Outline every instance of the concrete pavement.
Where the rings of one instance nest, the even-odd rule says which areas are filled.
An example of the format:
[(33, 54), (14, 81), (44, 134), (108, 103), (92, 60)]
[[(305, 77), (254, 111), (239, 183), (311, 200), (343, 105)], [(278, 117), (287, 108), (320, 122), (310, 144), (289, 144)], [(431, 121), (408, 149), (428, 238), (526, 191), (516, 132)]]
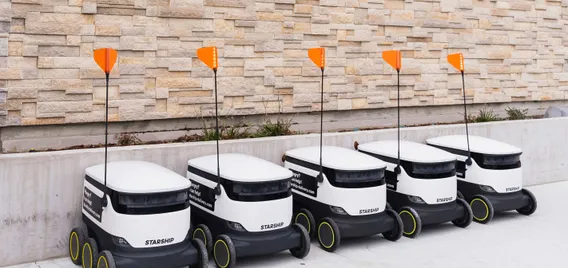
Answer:
[[(390, 242), (379, 236), (362, 239), (344, 241), (336, 253), (328, 253), (320, 249), (318, 244), (313, 241), (310, 255), (302, 260), (295, 259), (287, 251), (270, 256), (238, 260), (238, 268), (296, 268), (300, 267), (329, 268), (377, 268), (388, 267), (407, 268), (434, 267), (439, 268), (468, 267), (501, 268), (511, 267), (520, 268), (551, 267), (564, 267), (568, 261), (568, 228), (564, 227), (568, 219), (566, 196), (568, 192), (568, 181), (531, 187), (528, 188), (536, 195), (538, 202), (538, 209), (531, 217), (523, 216), (515, 212), (510, 212), (496, 215), (493, 221), (486, 225), (474, 223), (466, 229), (454, 227), (451, 223), (432, 227), (426, 227), (417, 239), (402, 238), (396, 242)], [(77, 268), (66, 258), (7, 267), (12, 268)], [(213, 261), (209, 267), (214, 267)]]

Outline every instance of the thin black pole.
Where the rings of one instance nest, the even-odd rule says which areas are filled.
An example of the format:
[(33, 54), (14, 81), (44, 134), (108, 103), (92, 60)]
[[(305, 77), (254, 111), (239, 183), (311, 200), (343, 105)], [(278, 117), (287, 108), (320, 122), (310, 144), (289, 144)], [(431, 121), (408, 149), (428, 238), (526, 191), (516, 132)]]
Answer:
[(466, 127), (466, 135), (468, 150), (468, 158), (466, 162), (466, 164), (471, 165), (470, 147), (469, 140), (468, 122), (467, 113), (466, 99), (465, 84), (465, 78), (464, 71), (461, 71), (462, 77), (463, 89), (463, 93), (464, 113), (464, 119)]
[(105, 113), (105, 157), (104, 178), (104, 185), (106, 188), (107, 174), (107, 167), (108, 151), (107, 146), (108, 148), (108, 115), (109, 107), (108, 103), (109, 99), (108, 94), (109, 96), (109, 78), (110, 74), (106, 72), (106, 90)]
[(398, 128), (398, 151), (397, 170), (401, 169), (400, 168), (400, 123), (400, 69), (397, 69), (397, 116), (398, 124), (397, 122)]
[(323, 174), (322, 157), (323, 137), (323, 114), (324, 102), (323, 104), (324, 96), (323, 92), (324, 90), (324, 68), (321, 68), (321, 75), (322, 73), (321, 80), (321, 90), (320, 119), (320, 174), (319, 174), (322, 180), (323, 179), (322, 172)]
[(218, 122), (218, 111), (217, 82), (217, 69), (214, 69), (214, 74), (215, 92), (215, 109), (216, 129), (216, 136), (217, 164), (217, 190), (221, 190), (218, 187), (219, 187), (220, 179), (220, 170), (219, 149), (219, 140), (220, 138)]

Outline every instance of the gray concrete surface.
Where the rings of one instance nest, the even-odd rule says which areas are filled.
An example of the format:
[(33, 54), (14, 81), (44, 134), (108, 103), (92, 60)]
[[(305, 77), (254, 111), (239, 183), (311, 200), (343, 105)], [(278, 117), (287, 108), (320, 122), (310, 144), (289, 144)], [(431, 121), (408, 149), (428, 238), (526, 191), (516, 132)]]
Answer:
[[(51, 148), (56, 149), (79, 145), (99, 144), (104, 143), (104, 125), (100, 123), (86, 123), (82, 124), (49, 125), (33, 126), (13, 126), (0, 129), (0, 153), (28, 152), (30, 149), (43, 150)], [(109, 126), (110, 142), (114, 142), (114, 135), (121, 133), (135, 133), (143, 141), (153, 141), (174, 140), (186, 134), (201, 133), (204, 119), (200, 118), (184, 118), (128, 122), (112, 122)], [(397, 108), (375, 109), (332, 111), (324, 112), (324, 131), (351, 130), (358, 128), (368, 128), (390, 126), (396, 126)], [(401, 107), (401, 124), (406, 125), (411, 125), (435, 123), (449, 123), (463, 121), (463, 106), (457, 105), (439, 105), (441, 106)], [(499, 117), (508, 117), (505, 110), (508, 106), (523, 109), (528, 109), (529, 116), (542, 115), (552, 105), (568, 105), (568, 101), (549, 101), (545, 102), (523, 102), (479, 104), (468, 104), (468, 111), (470, 115), (476, 115), (481, 108), (491, 108)], [(293, 124), (292, 129), (297, 131), (308, 132), (319, 131), (319, 111), (308, 113), (287, 114), (281, 115), (292, 120)], [(257, 125), (263, 123), (267, 117), (263, 115), (238, 116), (231, 113), (230, 117), (222, 120), (226, 125), (231, 125), (241, 122)], [(279, 115), (267, 115), (274, 123)], [(208, 119), (209, 124), (213, 123), (212, 119)]]
[[(67, 238), (69, 230), (80, 223), (82, 186), (85, 168), (92, 165), (103, 163), (104, 159), (103, 149), (90, 149), (54, 152), (0, 155), (0, 241), (11, 241), (7, 243), (0, 243), (0, 266), (65, 256), (67, 248)], [(559, 118), (519, 121), (495, 122), (471, 125), (471, 133), (504, 141), (524, 149), (522, 157), (524, 185), (534, 185), (564, 180), (568, 180), (568, 148), (565, 143), (568, 136), (568, 117)], [(215, 142), (201, 142), (195, 143), (173, 144), (111, 148), (109, 152), (109, 161), (124, 160), (142, 160), (156, 163), (175, 171), (185, 176), (188, 160), (196, 157), (215, 153)], [(281, 156), (288, 149), (319, 144), (319, 136), (314, 134), (255, 139), (222, 141), (221, 152), (238, 152), (248, 154), (281, 164)], [(324, 144), (353, 148), (353, 141), (365, 142), (388, 139), (396, 139), (396, 129), (344, 133), (329, 133), (324, 135)], [(446, 125), (402, 129), (402, 138), (420, 142), (430, 137), (449, 134), (464, 133), (464, 125)]]
[[(268, 256), (237, 260), (239, 268), (297, 268), (302, 267), (325, 268), (379, 268), (383, 267), (412, 268), (458, 267), (463, 268), (510, 268), (565, 267), (568, 257), (568, 228), (564, 228), (564, 223), (568, 221), (568, 213), (565, 213), (567, 203), (563, 199), (568, 191), (568, 181), (551, 184), (528, 187), (537, 196), (538, 208), (535, 214), (527, 217), (514, 212), (508, 212), (496, 215), (493, 221), (486, 225), (474, 223), (466, 229), (454, 227), (451, 223), (425, 228), (420, 236), (415, 239), (402, 238), (396, 242), (390, 242), (379, 236), (361, 239), (345, 240), (336, 253), (328, 253), (319, 248), (317, 243), (313, 241), (311, 253), (303, 260), (296, 259), (286, 252)], [(68, 258), (52, 260), (8, 267), (9, 268), (75, 268)], [(210, 267), (214, 267), (212, 261)]]

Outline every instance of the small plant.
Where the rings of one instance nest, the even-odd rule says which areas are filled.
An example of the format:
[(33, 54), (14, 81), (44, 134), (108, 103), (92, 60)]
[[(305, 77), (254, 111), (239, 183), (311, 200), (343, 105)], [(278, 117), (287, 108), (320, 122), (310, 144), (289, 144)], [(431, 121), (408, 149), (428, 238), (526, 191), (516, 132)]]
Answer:
[(121, 133), (114, 136), (119, 146), (124, 146), (137, 145), (142, 144), (142, 142), (135, 134), (125, 133)]
[(290, 129), (292, 125), (292, 119), (287, 119), (279, 117), (274, 124), (270, 119), (265, 120), (264, 124), (259, 127), (258, 131), (256, 136), (259, 137), (280, 136), (289, 135), (293, 133)]
[(529, 109), (522, 109), (507, 107), (506, 110), (508, 117), (509, 120), (523, 120), (527, 118), (528, 110)]
[[(203, 123), (202, 132), (202, 139), (205, 141), (217, 140), (218, 136), (217, 135), (215, 126), (210, 126), (205, 122)], [(219, 126), (219, 136), (221, 137), (223, 136), (222, 131), (223, 127)]]
[(471, 121), (476, 122), (486, 122), (497, 121), (501, 119), (494, 113), (493, 109), (488, 108), (484, 108), (479, 110), (479, 113), (477, 117), (472, 118), (473, 120)]
[(251, 127), (244, 123), (239, 123), (234, 125), (226, 127), (223, 132), (222, 136), (226, 139), (237, 139), (248, 138), (253, 136), (250, 131)]

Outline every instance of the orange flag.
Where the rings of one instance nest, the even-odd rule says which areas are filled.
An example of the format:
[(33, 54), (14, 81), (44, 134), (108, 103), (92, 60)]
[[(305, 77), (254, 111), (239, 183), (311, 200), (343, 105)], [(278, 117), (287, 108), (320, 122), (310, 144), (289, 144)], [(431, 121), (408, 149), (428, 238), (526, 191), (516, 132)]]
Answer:
[(313, 61), (315, 65), (322, 69), (324, 69), (325, 65), (325, 49), (323, 48), (313, 48), (308, 50), (308, 54), (309, 58)]
[(448, 55), (447, 59), (448, 61), (453, 67), (462, 72), (464, 71), (464, 65), (463, 54), (461, 53), (455, 53), (457, 54), (452, 54)]
[(98, 65), (105, 73), (106, 74), (110, 74), (116, 62), (118, 54), (117, 51), (111, 48), (102, 48), (94, 51), (94, 59), (95, 61)]
[(390, 65), (395, 69), (397, 70), (397, 71), (401, 69), (401, 54), (399, 50), (391, 50), (389, 51), (383, 51), (382, 54), (383, 59)]
[(217, 48), (215, 47), (205, 47), (197, 50), (197, 54), (198, 58), (210, 68), (214, 70), (217, 70), (218, 66), (218, 55)]

